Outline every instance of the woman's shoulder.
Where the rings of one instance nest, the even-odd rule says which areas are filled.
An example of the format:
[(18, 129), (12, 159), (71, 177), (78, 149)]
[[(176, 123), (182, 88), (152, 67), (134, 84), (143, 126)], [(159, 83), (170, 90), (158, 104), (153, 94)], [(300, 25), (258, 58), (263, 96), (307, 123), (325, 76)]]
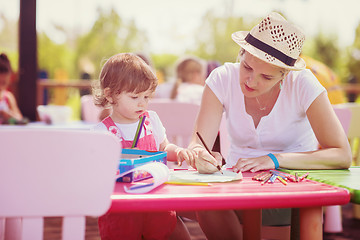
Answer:
[(299, 81), (306, 80), (312, 80), (316, 79), (315, 75), (308, 69), (303, 69), (305, 70), (295, 71), (290, 71), (287, 77), (291, 79), (292, 81), (299, 80)]
[(240, 67), (240, 63), (225, 62), (223, 65), (215, 69), (214, 72), (223, 73), (238, 73), (239, 67)]

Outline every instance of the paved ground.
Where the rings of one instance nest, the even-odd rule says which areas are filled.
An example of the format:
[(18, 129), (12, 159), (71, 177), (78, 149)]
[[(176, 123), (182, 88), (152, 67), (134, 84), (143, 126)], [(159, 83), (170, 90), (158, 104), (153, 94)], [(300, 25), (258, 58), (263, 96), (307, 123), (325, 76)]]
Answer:
[[(325, 233), (324, 234), (323, 240), (355, 240), (360, 239), (360, 220), (354, 219), (352, 216), (352, 204), (348, 204), (342, 207), (343, 220), (343, 224), (344, 232), (335, 234)], [(45, 218), (45, 225), (44, 240), (61, 240), (61, 218)], [(100, 240), (97, 224), (97, 219), (95, 218), (88, 217), (86, 221), (87, 222), (86, 229), (86, 240)], [(191, 234), (193, 240), (207, 240), (196, 222), (190, 222), (189, 220), (186, 224)]]

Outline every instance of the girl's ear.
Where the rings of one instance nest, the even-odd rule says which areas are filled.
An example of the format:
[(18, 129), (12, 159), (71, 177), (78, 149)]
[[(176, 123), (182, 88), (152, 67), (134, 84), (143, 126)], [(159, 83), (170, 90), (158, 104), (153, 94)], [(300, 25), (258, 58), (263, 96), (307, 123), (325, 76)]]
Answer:
[(109, 89), (108, 87), (104, 89), (104, 95), (108, 102), (111, 104), (113, 103), (113, 98), (111, 96), (111, 92), (110, 87)]

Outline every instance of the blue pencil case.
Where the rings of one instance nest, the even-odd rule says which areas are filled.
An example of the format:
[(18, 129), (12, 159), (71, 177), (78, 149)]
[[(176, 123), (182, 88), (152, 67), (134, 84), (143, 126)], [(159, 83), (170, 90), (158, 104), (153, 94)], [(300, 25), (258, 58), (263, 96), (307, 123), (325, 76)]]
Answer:
[[(167, 165), (167, 153), (162, 151), (150, 151), (134, 149), (122, 149), (122, 153), (120, 162), (119, 167), (119, 174), (123, 173), (150, 162), (161, 162)], [(151, 175), (146, 172), (139, 171), (135, 171), (118, 178), (116, 182), (134, 182), (143, 180), (151, 177)]]

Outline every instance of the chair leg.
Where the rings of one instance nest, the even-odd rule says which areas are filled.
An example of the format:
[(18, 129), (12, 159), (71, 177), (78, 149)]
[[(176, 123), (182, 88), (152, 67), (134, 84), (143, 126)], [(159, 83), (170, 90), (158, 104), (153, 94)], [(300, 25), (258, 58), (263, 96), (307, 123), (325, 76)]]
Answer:
[(360, 204), (353, 204), (353, 218), (358, 219), (360, 219)]
[(62, 240), (81, 239), (85, 239), (85, 234), (86, 220), (85, 216), (80, 216), (76, 217), (65, 217), (63, 218), (62, 231)]
[(337, 205), (338, 206), (327, 206), (325, 210), (324, 228), (324, 232), (333, 233), (343, 232), (342, 221), (341, 206)]
[(4, 240), (5, 238), (5, 218), (0, 218), (0, 240)]
[(5, 240), (9, 239), (14, 240), (19, 240), (21, 239), (22, 225), (22, 219), (20, 218), (6, 218), (5, 221), (5, 232), (4, 236)]
[(28, 217), (22, 219), (22, 231), (21, 235), (22, 235), (21, 239), (24, 240), (43, 239), (44, 219), (41, 217), (36, 217), (32, 218)]

